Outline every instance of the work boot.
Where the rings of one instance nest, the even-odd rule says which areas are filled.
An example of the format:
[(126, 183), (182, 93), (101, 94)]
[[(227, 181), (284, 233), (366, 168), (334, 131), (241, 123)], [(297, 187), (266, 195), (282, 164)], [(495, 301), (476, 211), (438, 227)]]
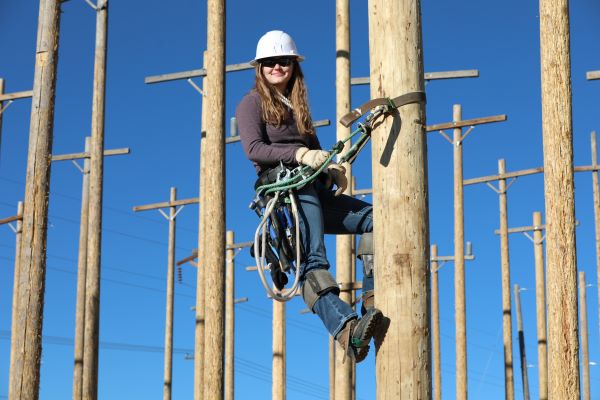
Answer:
[(361, 315), (363, 315), (364, 316), (367, 312), (367, 310), (374, 308), (374, 295), (375, 295), (373, 290), (366, 292), (362, 294)]
[(336, 340), (340, 345), (344, 352), (343, 363), (348, 355), (358, 363), (362, 361), (367, 357), (369, 349), (369, 343), (375, 334), (383, 318), (383, 314), (377, 308), (370, 308), (360, 320), (354, 319), (348, 321), (344, 327), (336, 336)]

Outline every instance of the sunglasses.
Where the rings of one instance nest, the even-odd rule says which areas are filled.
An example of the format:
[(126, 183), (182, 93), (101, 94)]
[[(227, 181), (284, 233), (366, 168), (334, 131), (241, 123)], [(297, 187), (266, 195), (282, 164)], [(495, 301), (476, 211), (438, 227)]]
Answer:
[(264, 59), (260, 61), (261, 65), (270, 68), (276, 67), (274, 66), (278, 64), (282, 67), (287, 67), (293, 64), (294, 60), (294, 58), (290, 57), (277, 57), (275, 58), (270, 58)]

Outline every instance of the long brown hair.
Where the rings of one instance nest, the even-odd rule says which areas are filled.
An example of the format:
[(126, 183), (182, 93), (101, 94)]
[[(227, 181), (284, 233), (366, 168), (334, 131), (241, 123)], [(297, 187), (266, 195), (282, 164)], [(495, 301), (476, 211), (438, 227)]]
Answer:
[[(289, 99), (292, 105), (298, 131), (302, 134), (314, 134), (307, 98), (307, 92), (302, 71), (298, 62), (294, 59), (293, 66), (292, 76), (287, 85), (286, 95)], [(255, 68), (255, 90), (260, 95), (262, 107), (262, 117), (265, 122), (280, 126), (288, 116), (289, 111), (287, 107), (279, 97), (277, 89), (267, 81), (262, 72), (262, 65), (259, 61)]]

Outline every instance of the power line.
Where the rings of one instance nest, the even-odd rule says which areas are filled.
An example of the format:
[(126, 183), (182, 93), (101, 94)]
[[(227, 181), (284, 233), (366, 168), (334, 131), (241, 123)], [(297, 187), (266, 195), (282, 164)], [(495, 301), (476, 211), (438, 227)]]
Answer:
[[(115, 207), (108, 206), (103, 203), (103, 208), (112, 212), (152, 222), (158, 224), (163, 224), (163, 221), (154, 219), (138, 214), (133, 213), (129, 211), (124, 211)], [(64, 198), (80, 203), (82, 198), (63, 194), (52, 191), (51, 195)], [(0, 176), (0, 180), (12, 183), (17, 185), (24, 186), (26, 183), (15, 180)], [(197, 228), (193, 228), (178, 224), (178, 229), (189, 231), (197, 234)], [(12, 207), (15, 205), (11, 204), (2, 202), (2, 204)]]

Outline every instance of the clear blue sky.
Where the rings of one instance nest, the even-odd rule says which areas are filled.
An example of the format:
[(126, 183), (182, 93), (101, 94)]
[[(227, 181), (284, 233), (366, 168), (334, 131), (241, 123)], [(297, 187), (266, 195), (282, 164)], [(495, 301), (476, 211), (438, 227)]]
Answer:
[[(159, 399), (162, 395), (167, 223), (157, 211), (134, 215), (132, 206), (168, 200), (170, 186), (177, 186), (179, 199), (198, 196), (199, 143), (201, 96), (184, 81), (147, 86), (145, 76), (200, 68), (206, 43), (206, 3), (192, 0), (133, 0), (110, 3), (106, 111), (106, 148), (130, 147), (133, 154), (106, 159), (102, 266), (99, 395), (101, 399)], [(507, 113), (507, 122), (476, 127), (464, 144), (464, 178), (495, 174), (499, 157), (506, 160), (508, 172), (543, 165), (541, 127), (538, 4), (512, 0), (505, 2), (422, 2), (422, 15), (425, 69), (429, 72), (478, 68), (480, 78), (428, 82), (428, 124), (451, 121), (453, 104), (462, 104), (464, 119)], [(65, 399), (71, 396), (81, 173), (71, 164), (63, 161), (52, 166), (41, 388), (41, 399)], [(473, 242), (476, 260), (466, 264), (469, 397), (503, 399), (503, 375), (499, 241), (493, 230), (498, 228), (498, 197), (492, 190), (483, 185), (465, 188), (465, 238)], [(313, 118), (335, 120), (335, 1), (270, 2), (229, 1), (227, 5), (227, 64), (246, 62), (253, 57), (258, 38), (267, 30), (284, 29), (294, 37), (303, 56)], [(57, 86), (53, 154), (83, 151), (84, 137), (90, 132), (95, 15), (83, 0), (72, 0), (63, 4)], [(271, 337), (271, 307), (255, 274), (243, 270), (254, 263), (246, 250), (236, 257), (236, 297), (248, 296), (251, 302), (236, 306), (236, 397), (242, 399), (270, 399)], [(600, 70), (600, 5), (591, 0), (572, 1), (571, 20), (574, 149), (576, 165), (590, 165), (590, 131), (599, 129), (600, 82), (585, 80), (585, 71)], [(328, 372), (327, 335), (316, 316), (298, 314), (305, 305), (298, 299), (288, 306), (288, 400), (327, 399)], [(3, 1), (0, 10), (0, 73), (8, 93), (32, 88), (38, 2)], [(16, 214), (16, 203), (23, 198), (31, 100), (18, 100), (4, 113), (0, 162), (0, 218)], [(452, 180), (452, 148), (439, 134), (431, 133), (428, 139), (431, 238), (443, 256), (453, 253)], [(578, 265), (592, 285), (588, 292), (591, 361), (600, 361), (591, 177), (588, 172), (576, 176)], [(173, 398), (192, 397), (193, 362), (185, 359), (185, 353), (193, 351), (195, 270), (185, 265), (182, 283), (176, 286)], [(249, 241), (258, 220), (246, 207), (252, 197), (253, 169), (237, 144), (227, 146), (227, 228), (235, 231), (237, 241)], [(531, 395), (537, 398), (537, 371), (533, 247), (527, 238), (517, 234), (510, 239), (512, 281), (531, 290), (522, 293)], [(0, 228), (0, 399), (7, 395), (10, 317), (15, 235), (5, 226)], [(453, 264), (447, 264), (440, 270), (443, 398), (454, 399)], [(543, 211), (543, 176), (521, 177), (509, 190), (509, 227), (531, 225), (533, 211)], [(351, 56), (353, 77), (368, 76), (367, 1), (351, 2)], [(177, 259), (185, 257), (196, 247), (197, 206), (187, 206), (178, 216)], [(252, 71), (228, 74), (226, 118), (233, 116), (237, 103), (253, 84)], [(357, 399), (374, 398), (374, 358), (358, 366)], [(370, 152), (364, 151), (354, 165), (359, 188), (370, 187)], [(334, 126), (318, 129), (320, 140), (327, 148), (335, 142)], [(370, 97), (367, 86), (352, 90), (352, 105), (358, 105)], [(600, 367), (592, 366), (592, 397), (600, 391)], [(518, 399), (522, 394), (515, 333), (515, 386)], [(327, 242), (332, 263), (335, 255), (333, 238)]]

